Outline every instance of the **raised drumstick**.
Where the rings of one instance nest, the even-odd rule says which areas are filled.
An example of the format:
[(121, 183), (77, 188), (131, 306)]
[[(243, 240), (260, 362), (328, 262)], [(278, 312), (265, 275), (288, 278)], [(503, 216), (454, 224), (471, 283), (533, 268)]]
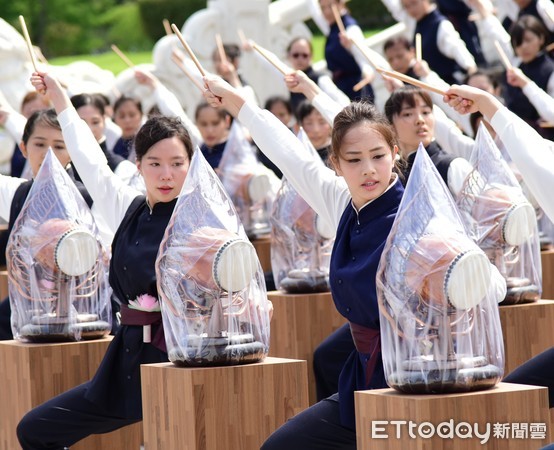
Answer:
[(35, 56), (32, 43), (27, 29), (24, 17), (20, 14), (19, 19), (20, 23), (23, 33), (28, 49), (32, 62), (34, 69), (35, 72), (38, 72), (36, 59)]
[(396, 71), (381, 69), (377, 69), (381, 74), (400, 80), (404, 82), (421, 88), (425, 90), (431, 91), (444, 96), (447, 92), (429, 84), (416, 79)]
[(183, 37), (178, 28), (175, 24), (172, 24), (171, 27), (174, 32), (193, 61), (204, 78), (206, 75), (206, 73), (196, 56), (192, 50)]
[(169, 21), (169, 20), (164, 18), (162, 22), (163, 24), (166, 35), (170, 35), (173, 34)]
[(420, 33), (416, 33), (415, 38), (415, 42), (416, 58), (417, 62), (422, 61), (422, 38)]
[(172, 58), (172, 60), (200, 91), (202, 93), (204, 93), (205, 89), (204, 88), (198, 81), (190, 72), (183, 63), (181, 59), (181, 55), (178, 53), (182, 53), (177, 50), (173, 50), (171, 58)]
[(346, 30), (343, 22), (341, 18), (340, 13), (336, 5), (332, 3), (332, 9), (334, 17), (340, 32), (346, 34)]
[(255, 43), (252, 43), (252, 48), (255, 50), (285, 76), (289, 74), (292, 71), (288, 67), (274, 56), (268, 53), (267, 50)]
[(513, 67), (509, 59), (498, 40), (494, 40), (494, 44), (502, 62), (506, 70), (512, 69)]
[(218, 51), (220, 57), (220, 61), (225, 64), (226, 62), (227, 64), (227, 59), (222, 40), (220, 33), (216, 33), (215, 38)]
[(114, 44), (113, 45), (112, 43), (111, 48), (130, 68), (134, 68), (135, 66), (133, 62)]

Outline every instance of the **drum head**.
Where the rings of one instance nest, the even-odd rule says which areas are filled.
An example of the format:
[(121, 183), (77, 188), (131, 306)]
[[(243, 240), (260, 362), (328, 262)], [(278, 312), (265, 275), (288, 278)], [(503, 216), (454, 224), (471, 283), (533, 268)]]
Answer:
[(318, 232), (323, 239), (331, 239), (335, 237), (335, 234), (336, 230), (328, 224), (318, 215), (316, 215), (315, 223), (317, 232)]
[(445, 277), (445, 290), (447, 298), (452, 305), (459, 309), (466, 309), (474, 307), (481, 302), (487, 293), (489, 285), (490, 275), (490, 262), (484, 253), (476, 251), (468, 251), (452, 262)]
[(263, 200), (267, 195), (270, 189), (270, 180), (268, 174), (255, 174), (248, 180), (248, 194), (253, 203), (256, 203)]
[(89, 231), (82, 229), (73, 229), (63, 234), (56, 245), (55, 254), (55, 260), (57, 268), (66, 275), (71, 276), (79, 276), (84, 274), (93, 268), (96, 263), (99, 253), (99, 247), (96, 239)]
[(507, 214), (502, 227), (502, 237), (507, 244), (513, 246), (518, 246), (522, 244), (530, 238), (534, 231), (536, 222), (536, 214), (531, 204), (526, 202), (514, 206)]
[(246, 288), (257, 271), (259, 262), (253, 245), (248, 241), (241, 239), (237, 239), (228, 241), (220, 247), (214, 260), (212, 270), (215, 281), (219, 288), (229, 292), (235, 292)]

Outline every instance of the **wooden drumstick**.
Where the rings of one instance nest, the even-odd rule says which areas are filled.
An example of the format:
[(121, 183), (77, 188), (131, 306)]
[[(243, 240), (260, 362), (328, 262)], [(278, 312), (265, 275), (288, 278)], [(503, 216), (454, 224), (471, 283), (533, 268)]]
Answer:
[(243, 46), (246, 44), (247, 44), (248, 39), (247, 39), (245, 34), (242, 29), (237, 29), (237, 33), (241, 42), (242, 47)]
[(20, 14), (19, 19), (20, 23), (23, 33), (28, 49), (32, 62), (34, 69), (35, 72), (38, 72), (36, 57), (35, 56), (33, 47), (26, 25), (24, 17)]
[(340, 32), (346, 34), (346, 30), (343, 22), (341, 18), (340, 13), (336, 5), (332, 3), (332, 11), (336, 21), (338, 27)]
[(162, 22), (163, 24), (166, 35), (168, 35), (168, 36), (173, 34), (170, 24), (169, 20), (164, 18)]
[(502, 62), (502, 63), (507, 71), (513, 68), (513, 66), (498, 40), (494, 40), (494, 44)]
[(427, 83), (421, 81), (396, 71), (381, 69), (376, 69), (383, 75), (385, 75), (415, 86), (428, 91), (434, 92), (443, 96), (446, 95), (446, 91), (440, 89)]
[(206, 73), (196, 56), (183, 37), (178, 28), (175, 24), (172, 24), (171, 27), (174, 32), (193, 61), (204, 78), (206, 75)]
[(415, 44), (416, 58), (417, 62), (422, 61), (422, 38), (420, 33), (416, 33), (415, 38)]
[(283, 63), (275, 57), (267, 52), (267, 50), (255, 43), (252, 43), (252, 48), (258, 52), (262, 56), (270, 63), (280, 72), (285, 76), (292, 72), (284, 63)]
[(356, 92), (360, 91), (362, 88), (368, 84), (370, 84), (370, 80), (367, 78), (365, 78), (363, 79), (353, 86), (353, 91)]
[(134, 68), (135, 66), (133, 62), (114, 44), (113, 45), (112, 43), (111, 48), (130, 68)]
[(220, 61), (225, 64), (228, 62), (224, 48), (221, 36), (219, 33), (216, 33), (215, 38), (218, 51), (220, 57)]
[(200, 91), (202, 93), (204, 93), (205, 89), (199, 82), (189, 71), (185, 66), (182, 61), (180, 56), (177, 50), (173, 50), (171, 58), (172, 60), (179, 68), (191, 81)]

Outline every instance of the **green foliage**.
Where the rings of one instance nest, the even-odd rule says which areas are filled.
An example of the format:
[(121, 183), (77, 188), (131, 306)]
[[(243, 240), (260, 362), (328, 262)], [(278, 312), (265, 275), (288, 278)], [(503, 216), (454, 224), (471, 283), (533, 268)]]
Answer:
[(362, 28), (373, 28), (380, 27), (382, 28), (386, 26), (392, 25), (396, 22), (389, 13), (388, 11), (381, 1), (377, 0), (370, 1), (366, 0), (352, 0), (347, 3), (348, 8), (351, 12), (351, 14), (356, 20)]
[[(112, 50), (103, 53), (90, 55), (88, 54), (60, 57), (49, 59), (49, 62), (54, 65), (66, 65), (72, 62), (83, 60), (89, 61), (104, 69), (112, 71), (116, 75), (128, 67)], [(133, 63), (137, 65), (145, 63), (152, 63), (152, 55), (151, 51), (135, 52), (130, 51), (125, 54)]]
[(99, 25), (106, 29), (105, 38), (105, 47), (115, 43), (121, 50), (142, 50), (151, 49), (154, 43), (153, 40), (149, 39), (145, 32), (141, 18), (138, 4), (134, 3), (126, 3), (114, 7), (102, 14), (99, 20)]
[(144, 28), (148, 37), (154, 41), (158, 40), (165, 35), (162, 20), (166, 19), (176, 24), (180, 29), (190, 15), (199, 10), (206, 8), (207, 0), (138, 0), (140, 14)]

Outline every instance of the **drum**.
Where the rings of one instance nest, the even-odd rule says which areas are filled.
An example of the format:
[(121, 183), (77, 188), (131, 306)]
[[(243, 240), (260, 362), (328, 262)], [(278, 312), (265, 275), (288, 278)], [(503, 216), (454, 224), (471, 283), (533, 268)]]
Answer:
[(539, 287), (535, 285), (527, 278), (513, 277), (509, 277), (506, 279), (507, 289), (507, 293), (504, 301), (499, 304), (502, 305), (508, 305), (534, 302), (540, 299)]
[(452, 306), (458, 309), (465, 309), (470, 308), (480, 303), (487, 293), (490, 277), (490, 262), (484, 253), (463, 243), (458, 236), (441, 236), (428, 234), (421, 237), (412, 248), (407, 259), (405, 273), (405, 281), (407, 286), (419, 295), (426, 304), (441, 307)]
[(230, 292), (237, 292), (247, 287), (257, 271), (259, 262), (253, 245), (248, 241), (225, 229), (202, 227), (194, 231), (183, 241), (170, 247), (166, 250), (167, 264), (175, 264), (182, 269), (187, 279), (192, 279), (202, 288), (216, 291), (220, 290)]
[(85, 274), (95, 266), (100, 250), (96, 238), (87, 230), (70, 221), (59, 219), (50, 219), (39, 226), (36, 233), (31, 239), (30, 243), (35, 261), (55, 272), (59, 271), (68, 276), (79, 276)]
[(479, 236), (479, 245), (483, 248), (494, 248), (506, 245), (513, 246), (518, 246), (524, 243), (534, 232), (536, 221), (536, 214), (531, 204), (525, 200), (515, 201), (509, 191), (496, 188), (491, 188), (481, 193), (476, 199), (472, 211), (472, 216), (478, 222)]

